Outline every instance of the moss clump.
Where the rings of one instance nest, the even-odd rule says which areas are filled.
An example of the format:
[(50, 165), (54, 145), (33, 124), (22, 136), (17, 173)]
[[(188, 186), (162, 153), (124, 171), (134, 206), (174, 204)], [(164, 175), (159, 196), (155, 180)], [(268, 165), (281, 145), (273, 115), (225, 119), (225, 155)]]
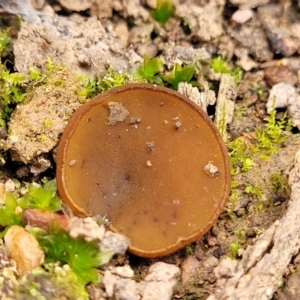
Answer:
[(48, 299), (57, 300), (82, 300), (89, 299), (89, 296), (84, 286), (79, 281), (77, 276), (76, 276), (68, 265), (62, 267), (52, 264), (46, 265), (47, 270), (39, 268), (34, 270), (30, 273), (19, 280), (17, 280), (12, 274), (4, 276), (4, 280), (0, 283), (0, 288), (3, 299), (34, 300), (44, 300)]

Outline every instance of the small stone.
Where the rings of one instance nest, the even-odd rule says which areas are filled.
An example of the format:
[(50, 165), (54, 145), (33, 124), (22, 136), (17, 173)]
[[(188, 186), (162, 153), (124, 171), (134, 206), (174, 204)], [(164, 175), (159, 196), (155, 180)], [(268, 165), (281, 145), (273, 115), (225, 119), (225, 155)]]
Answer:
[(3, 199), (4, 199), (5, 192), (6, 188), (5, 190), (5, 184), (1, 182), (0, 183), (0, 203), (4, 203)]
[(175, 121), (175, 129), (177, 130), (182, 126), (181, 122), (177, 121), (176, 123)]
[(154, 151), (155, 147), (155, 145), (153, 141), (149, 142), (147, 142), (146, 145), (147, 145), (147, 149), (149, 152)]
[(280, 65), (282, 66), (278, 66), (274, 65), (276, 66), (272, 66), (265, 69), (265, 78), (268, 83), (272, 85), (280, 83), (285, 83), (291, 85), (295, 85), (297, 82), (297, 76), (286, 66)]
[(83, 218), (74, 217), (70, 219), (69, 226), (68, 230), (69, 228), (70, 235), (74, 238), (78, 237), (79, 236), (83, 236), (86, 241), (97, 240), (101, 241), (103, 238), (105, 233), (105, 229), (103, 225), (99, 226), (96, 221), (92, 218), (91, 217)]
[(245, 9), (239, 9), (232, 14), (231, 20), (237, 23), (242, 24), (246, 22), (252, 18), (254, 13), (252, 9), (247, 8)]
[(295, 88), (291, 85), (286, 83), (279, 83), (275, 85), (274, 85), (271, 90), (269, 96), (268, 101), (266, 105), (268, 113), (270, 113), (271, 112), (273, 108), (283, 108), (288, 106), (289, 98), (291, 98), (297, 95), (296, 92)]
[(58, 0), (61, 6), (71, 11), (82, 11), (86, 10), (90, 8), (93, 2), (92, 0)]
[(108, 297), (112, 297), (114, 292), (114, 287), (117, 281), (117, 276), (112, 274), (109, 270), (106, 270), (102, 279), (102, 282), (105, 288), (106, 293)]
[(29, 233), (23, 228), (17, 225), (14, 225), (9, 228), (4, 237), (6, 250), (10, 258), (14, 260), (16, 263), (17, 270), (20, 276), (22, 276), (36, 268), (42, 265), (44, 261), (44, 253), (41, 249), (38, 242), (34, 236)]
[(253, 228), (248, 228), (246, 231), (247, 238), (248, 237), (254, 237), (256, 234)]
[(106, 231), (103, 239), (101, 240), (100, 244), (100, 248), (103, 252), (104, 250), (111, 251), (112, 251), (117, 254), (123, 254), (126, 252), (128, 245), (128, 238), (120, 234), (109, 231)]
[(174, 288), (177, 282), (177, 280), (180, 275), (180, 268), (174, 265), (162, 262), (158, 262), (154, 264), (149, 268), (149, 274), (145, 278), (145, 283), (143, 283), (142, 300), (171, 300), (173, 293)]
[(23, 212), (22, 217), (22, 221), (27, 225), (35, 227), (38, 227), (47, 231), (48, 230), (50, 225), (53, 221), (59, 225), (59, 226), (65, 230), (67, 230), (69, 225), (69, 217), (53, 212), (46, 211), (42, 211), (38, 209), (27, 209)]
[(183, 285), (187, 284), (192, 281), (195, 280), (199, 269), (201, 265), (201, 263), (195, 256), (189, 255), (183, 262), (181, 268), (182, 272), (181, 277), (181, 281)]
[(139, 296), (137, 282), (132, 279), (125, 278), (121, 278), (117, 280), (114, 289), (114, 299), (117, 300), (139, 300), (140, 298)]
[(300, 126), (300, 95), (296, 95), (291, 97), (288, 99), (288, 113), (290, 120), (291, 120), (294, 127), (298, 127), (299, 130)]
[(215, 237), (209, 236), (207, 240), (208, 245), (211, 247), (213, 247), (217, 245), (218, 243), (217, 239)]
[(205, 268), (207, 268), (211, 269), (218, 265), (218, 259), (216, 257), (212, 256), (209, 257), (204, 261), (202, 266)]
[(209, 176), (214, 177), (220, 174), (220, 170), (217, 168), (219, 167), (217, 167), (210, 162), (208, 164), (204, 166), (204, 170)]
[(124, 265), (126, 266), (121, 266), (115, 267), (110, 270), (112, 274), (114, 274), (124, 278), (132, 278), (134, 276), (134, 272), (129, 265)]

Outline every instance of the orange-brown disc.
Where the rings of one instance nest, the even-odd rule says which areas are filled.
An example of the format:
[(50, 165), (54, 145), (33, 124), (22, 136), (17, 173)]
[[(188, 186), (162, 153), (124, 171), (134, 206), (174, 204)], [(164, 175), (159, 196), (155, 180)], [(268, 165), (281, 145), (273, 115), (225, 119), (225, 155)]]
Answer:
[(97, 215), (106, 216), (111, 223), (111, 229), (130, 238), (129, 250), (134, 254), (145, 257), (155, 257), (168, 254), (197, 239), (207, 232), (217, 219), (223, 208), (229, 192), (230, 178), (228, 154), (216, 127), (206, 114), (188, 99), (180, 94), (169, 89), (149, 84), (129, 84), (109, 91), (99, 95), (80, 107), (70, 119), (60, 141), (57, 154), (57, 181), (59, 193), (65, 203), (78, 215)]

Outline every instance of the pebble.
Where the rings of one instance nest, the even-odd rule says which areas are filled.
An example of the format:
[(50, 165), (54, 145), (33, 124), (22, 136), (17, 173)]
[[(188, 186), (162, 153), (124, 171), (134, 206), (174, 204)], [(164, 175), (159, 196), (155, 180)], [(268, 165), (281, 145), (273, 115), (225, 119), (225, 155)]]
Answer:
[(46, 211), (42, 211), (38, 209), (28, 209), (23, 212), (22, 217), (22, 221), (27, 225), (34, 227), (38, 227), (47, 231), (49, 228), (50, 224), (54, 221), (62, 228), (66, 230), (68, 229), (69, 218), (67, 216), (58, 214), (58, 213)]
[(271, 85), (277, 84), (282, 82), (287, 84), (294, 85), (297, 83), (297, 77), (287, 66), (283, 66), (283, 65), (278, 66), (274, 65), (276, 66), (272, 66), (265, 69), (265, 78), (267, 82)]
[(126, 251), (128, 246), (128, 238), (120, 234), (109, 231), (106, 231), (104, 236), (100, 243), (100, 247), (101, 251), (108, 251), (112, 250), (114, 253), (119, 254), (125, 254)]
[(114, 299), (117, 300), (139, 300), (140, 298), (139, 293), (138, 286), (137, 282), (132, 279), (124, 278), (120, 278), (116, 283), (114, 289)]
[(187, 284), (193, 280), (194, 280), (196, 276), (201, 265), (201, 263), (195, 256), (189, 255), (183, 262), (181, 268), (182, 273), (181, 276), (181, 281), (183, 285)]
[(70, 234), (73, 238), (77, 238), (78, 236), (82, 236), (87, 241), (95, 240), (99, 240), (99, 241), (103, 239), (105, 233), (105, 229), (103, 225), (99, 226), (96, 221), (92, 218), (91, 217), (83, 218), (74, 217), (70, 219), (69, 224), (69, 230)]
[(300, 128), (300, 95), (294, 95), (294, 96), (289, 98), (288, 101), (288, 109), (287, 107), (289, 117), (292, 122), (293, 126), (298, 128), (299, 130)]
[(180, 268), (174, 265), (161, 262), (157, 262), (152, 265), (149, 269), (149, 274), (145, 277), (142, 295), (142, 300), (171, 300), (173, 293), (174, 288), (180, 275)]
[(271, 112), (273, 108), (282, 108), (287, 107), (289, 99), (290, 98), (295, 96), (296, 92), (295, 88), (291, 85), (286, 83), (279, 83), (275, 85), (274, 85), (270, 91), (266, 106), (268, 114), (269, 113)]
[(19, 275), (22, 276), (36, 268), (42, 265), (44, 261), (44, 253), (40, 247), (38, 242), (34, 236), (29, 233), (23, 228), (17, 225), (14, 225), (9, 228), (4, 237), (6, 250), (7, 250), (8, 256), (16, 262), (16, 267)]
[(249, 8), (244, 8), (246, 9), (239, 9), (232, 14), (231, 20), (237, 23), (242, 24), (246, 22), (252, 18), (254, 13), (253, 14), (253, 10)]
[(212, 256), (209, 257), (204, 261), (202, 266), (205, 268), (210, 268), (210, 269), (218, 265), (218, 261), (219, 261), (216, 257)]
[(129, 265), (124, 265), (126, 266), (120, 266), (111, 268), (111, 273), (119, 276), (125, 278), (133, 278), (134, 274), (134, 272)]

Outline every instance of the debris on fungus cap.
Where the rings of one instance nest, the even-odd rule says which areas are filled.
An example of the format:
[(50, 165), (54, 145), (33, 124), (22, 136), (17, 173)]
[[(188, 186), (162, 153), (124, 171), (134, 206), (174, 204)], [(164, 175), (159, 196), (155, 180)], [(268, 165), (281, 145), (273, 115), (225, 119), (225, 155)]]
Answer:
[(97, 215), (106, 216), (111, 223), (111, 229), (128, 237), (129, 241), (129, 251), (141, 257), (155, 257), (169, 254), (204, 235), (212, 226), (222, 211), (229, 193), (230, 181), (229, 162), (226, 149), (216, 127), (207, 115), (187, 98), (172, 90), (149, 84), (131, 84), (116, 88), (97, 96), (79, 108), (70, 119), (60, 141), (57, 154), (57, 180), (59, 193), (65, 203), (79, 216), (88, 216)]

